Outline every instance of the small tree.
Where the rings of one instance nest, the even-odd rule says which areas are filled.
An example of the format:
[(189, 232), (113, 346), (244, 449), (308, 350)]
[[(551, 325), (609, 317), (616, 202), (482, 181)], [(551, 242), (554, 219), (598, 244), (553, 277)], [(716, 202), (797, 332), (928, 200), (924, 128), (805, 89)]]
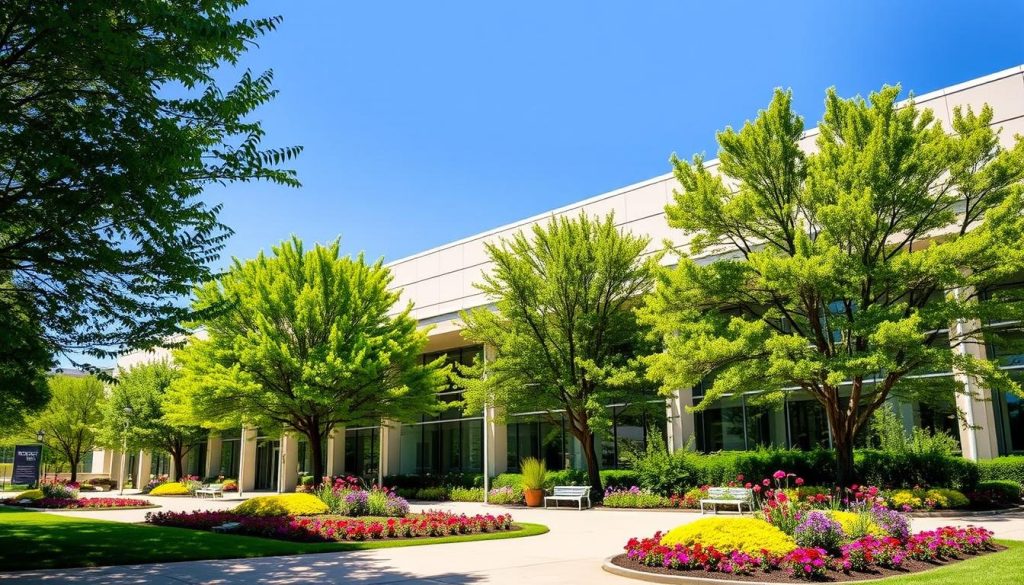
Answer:
[[(121, 450), (123, 433), (127, 432), (127, 442), (130, 448), (166, 452), (173, 461), (175, 479), (180, 479), (184, 474), (184, 461), (196, 443), (206, 439), (207, 431), (198, 425), (183, 424), (167, 415), (173, 399), (169, 394), (169, 389), (174, 381), (181, 375), (177, 368), (164, 360), (136, 365), (120, 372), (107, 403), (104, 442), (108, 447)], [(141, 485), (142, 478), (136, 478)]]
[(478, 363), (456, 379), (465, 388), (466, 412), (479, 412), (486, 404), (497, 406), (505, 413), (543, 410), (555, 425), (559, 409), (567, 416), (569, 431), (582, 448), (595, 498), (603, 493), (594, 436), (608, 427), (607, 404), (638, 399), (641, 367), (636, 357), (643, 353), (643, 337), (629, 304), (650, 290), (656, 258), (642, 258), (650, 239), (620, 232), (612, 215), (599, 219), (582, 214), (576, 218), (554, 218), (545, 225), (534, 225), (530, 238), (522, 233), (486, 247), (494, 268), (477, 287), (495, 301), (495, 309), (480, 308), (462, 314), (465, 337), (495, 348), (495, 360)]
[(856, 438), (878, 408), (894, 393), (909, 397), (966, 390), (953, 377), (921, 378), (915, 374), (955, 369), (979, 378), (991, 390), (1020, 392), (1020, 387), (996, 366), (965, 351), (991, 323), (1024, 318), (1024, 300), (1019, 292), (994, 290), (993, 286), (1024, 270), (1024, 195), (1020, 182), (1024, 172), (1024, 144), (1019, 139), (1010, 150), (1000, 147), (991, 109), (954, 111), (951, 135), (936, 122), (931, 110), (920, 110), (912, 103), (897, 106), (898, 87), (887, 87), (867, 99), (841, 99), (830, 89), (815, 154), (800, 151), (803, 120), (791, 111), (791, 94), (778, 90), (769, 107), (738, 131), (728, 129), (718, 134), (720, 164), (714, 173), (699, 155), (690, 163), (671, 158), (681, 188), (666, 211), (670, 225), (687, 232), (691, 254), (718, 254), (717, 262), (701, 262), (683, 253), (676, 268), (661, 273), (656, 291), (643, 308), (641, 320), (655, 328), (665, 349), (649, 359), (650, 373), (668, 392), (713, 379), (695, 410), (705, 409), (727, 393), (762, 392), (760, 400), (780, 402), (784, 392), (796, 387), (818, 402), (826, 414), (837, 458), (838, 480), (842, 486), (853, 479), (853, 450)]
[(410, 315), (411, 305), (396, 314), (390, 312), (399, 300), (399, 291), (388, 290), (392, 275), (379, 261), (368, 265), (362, 256), (341, 258), (337, 241), (305, 251), (300, 240), (294, 238), (273, 248), (273, 255), (242, 262), (237, 260), (222, 278), (196, 290), (195, 310), (231, 303), (231, 310), (203, 322), (208, 339), (195, 338), (174, 356), (185, 374), (176, 390), (179, 416), (213, 427), (236, 421), (277, 429), (288, 427), (302, 434), (310, 444), (315, 482), (324, 476), (322, 442), (335, 425), (351, 426), (381, 424), (383, 420), (410, 421), (437, 408), (436, 392), (445, 386), (447, 370), (440, 360), (421, 366), (421, 354), (428, 336)]
[(48, 384), (52, 398), (45, 408), (26, 422), (25, 432), (34, 438), (36, 430), (45, 430), (45, 446), (52, 453), (59, 453), (62, 460), (69, 465), (71, 482), (77, 481), (78, 467), (85, 454), (96, 447), (103, 419), (103, 407), (105, 392), (103, 382), (91, 376), (57, 375), (50, 376)]

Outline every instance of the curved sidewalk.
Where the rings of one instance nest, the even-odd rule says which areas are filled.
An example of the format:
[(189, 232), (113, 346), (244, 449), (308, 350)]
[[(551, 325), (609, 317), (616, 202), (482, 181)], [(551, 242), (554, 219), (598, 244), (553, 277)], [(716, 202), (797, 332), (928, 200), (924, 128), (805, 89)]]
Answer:
[[(620, 551), (629, 537), (646, 535), (700, 518), (699, 514), (676, 511), (646, 511), (513, 509), (514, 519), (548, 525), (552, 531), (540, 536), (518, 539), (281, 557), (203, 561), (130, 566), (39, 571), (0, 575), (1, 583), (84, 583), (123, 584), (242, 583), (279, 584), (316, 583), (401, 584), (487, 584), (532, 585), (576, 583), (588, 585), (611, 583), (628, 584), (629, 580), (604, 572), (600, 567), (605, 558)], [(1024, 540), (1024, 512), (1007, 514), (950, 518), (914, 518), (914, 530), (921, 530), (952, 524), (983, 524), (1001, 538)], [(444, 509), (468, 513), (494, 513), (508, 509), (467, 503), (447, 503), (415, 509)]]

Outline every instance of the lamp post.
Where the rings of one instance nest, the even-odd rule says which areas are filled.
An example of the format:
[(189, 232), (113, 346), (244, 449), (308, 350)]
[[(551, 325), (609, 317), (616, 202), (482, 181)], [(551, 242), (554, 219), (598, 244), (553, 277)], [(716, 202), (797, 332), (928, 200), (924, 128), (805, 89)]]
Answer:
[(43, 453), (45, 436), (46, 434), (44, 429), (39, 429), (36, 434), (36, 441), (40, 444), (39, 459), (40, 459), (38, 468), (39, 472), (39, 476), (37, 478), (37, 488), (41, 483), (41, 479), (45, 476), (43, 470), (42, 463), (43, 465)]
[(120, 491), (119, 495), (123, 495), (124, 489), (127, 442), (127, 433), (130, 421), (129, 418), (133, 412), (131, 407), (125, 407), (123, 411), (125, 415), (124, 424), (122, 446), (122, 452), (119, 479)]

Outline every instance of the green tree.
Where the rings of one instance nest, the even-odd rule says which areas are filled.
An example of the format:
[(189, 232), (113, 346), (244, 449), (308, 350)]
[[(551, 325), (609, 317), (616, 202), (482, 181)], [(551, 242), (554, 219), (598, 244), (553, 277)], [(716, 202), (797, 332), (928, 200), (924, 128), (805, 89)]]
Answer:
[(437, 408), (436, 392), (445, 386), (447, 369), (440, 359), (423, 366), (420, 358), (428, 336), (410, 315), (411, 305), (392, 315), (392, 309), (399, 301), (399, 292), (387, 289), (393, 277), (380, 261), (367, 265), (362, 255), (341, 257), (339, 241), (305, 250), (296, 237), (273, 248), (273, 254), (246, 261), (236, 260), (224, 276), (197, 289), (195, 307), (198, 312), (230, 302), (232, 309), (202, 322), (207, 338), (195, 337), (174, 355), (185, 376), (177, 386), (178, 416), (213, 427), (242, 422), (269, 429), (293, 429), (308, 439), (316, 482), (323, 476), (322, 443), (334, 426), (379, 425), (383, 420), (412, 421)]
[(25, 426), (25, 435), (34, 441), (36, 430), (45, 431), (45, 446), (48, 451), (59, 454), (59, 460), (69, 466), (71, 482), (77, 481), (78, 466), (85, 454), (97, 447), (99, 434), (103, 421), (103, 405), (105, 398), (105, 388), (100, 380), (92, 376), (74, 376), (57, 374), (49, 377), (48, 384), (52, 397), (44, 409), (27, 420)]
[(560, 426), (558, 410), (565, 412), (571, 435), (579, 442), (587, 463), (589, 480), (596, 498), (603, 493), (594, 436), (608, 428), (607, 404), (632, 401), (641, 397), (642, 369), (636, 357), (645, 351), (642, 333), (630, 305), (651, 288), (657, 259), (643, 256), (650, 239), (620, 232), (612, 215), (599, 219), (582, 214), (576, 218), (554, 218), (545, 225), (535, 225), (529, 237), (521, 232), (486, 249), (495, 268), (476, 286), (495, 302), (495, 309), (483, 307), (462, 314), (465, 338), (494, 347), (495, 359), (478, 363), (456, 379), (465, 388), (466, 412), (479, 412), (486, 404), (495, 405), (504, 413), (545, 410), (551, 421)]
[[(271, 73), (241, 72), (239, 80), (224, 91), (214, 79), (229, 76), (220, 66), (233, 66), (280, 18), (237, 18), (245, 0), (83, 0), (72, 2), (8, 0), (0, 4), (0, 276), (0, 321), (6, 325), (0, 341), (0, 371), (20, 370), (27, 381), (16, 388), (0, 384), (0, 405), (38, 406), (46, 397), (23, 397), (26, 390), (39, 391), (46, 368), (36, 354), (63, 354), (77, 365), (91, 357), (108, 358), (127, 348), (150, 348), (180, 330), (179, 323), (190, 314), (177, 300), (210, 276), (208, 264), (216, 258), (231, 231), (217, 220), (220, 208), (199, 198), (205, 186), (257, 179), (297, 186), (294, 173), (279, 166), (299, 153), (300, 148), (266, 149), (261, 145), (265, 132), (252, 113), (275, 96)], [(33, 317), (25, 327), (9, 327), (26, 315)], [(23, 339), (41, 335), (42, 342)], [(24, 354), (15, 348), (33, 346)]]
[[(183, 423), (173, 419), (168, 414), (174, 400), (169, 391), (173, 382), (182, 375), (177, 368), (165, 360), (135, 365), (129, 369), (120, 371), (107, 401), (103, 439), (108, 448), (120, 450), (125, 436), (130, 449), (143, 449), (151, 452), (158, 451), (167, 453), (173, 462), (175, 479), (180, 479), (184, 474), (184, 460), (197, 443), (206, 440), (207, 430), (198, 425)], [(144, 478), (135, 478), (140, 486)]]
[(777, 91), (769, 107), (738, 131), (728, 129), (718, 134), (720, 165), (713, 172), (699, 155), (690, 163), (671, 158), (680, 187), (666, 210), (669, 223), (689, 235), (690, 253), (680, 253), (677, 267), (664, 270), (640, 314), (659, 336), (664, 350), (649, 358), (649, 372), (668, 392), (705, 381), (706, 393), (695, 409), (705, 409), (728, 393), (761, 392), (761, 401), (778, 402), (793, 387), (813, 397), (825, 410), (836, 452), (839, 483), (852, 481), (854, 442), (873, 414), (892, 395), (911, 397), (969, 391), (951, 377), (923, 378), (916, 374), (956, 369), (980, 378), (989, 389), (1021, 393), (1019, 386), (991, 362), (974, 358), (967, 349), (990, 323), (1024, 318), (1022, 293), (995, 287), (1024, 269), (1024, 192), (1024, 142), (1007, 149), (1000, 146), (991, 108), (955, 110), (951, 129), (942, 128), (930, 110), (897, 103), (899, 87), (886, 87), (866, 99), (843, 99), (828, 90), (814, 154), (798, 148), (804, 121), (792, 112), (790, 92)]
[(43, 336), (43, 330), (33, 308), (21, 306), (13, 299), (3, 293), (4, 286), (0, 285), (0, 313), (3, 317), (3, 324), (0, 328), (0, 435), (13, 433), (25, 423), (25, 416), (37, 411), (46, 405), (50, 398), (50, 392), (47, 382), (46, 372), (54, 365), (52, 349)]

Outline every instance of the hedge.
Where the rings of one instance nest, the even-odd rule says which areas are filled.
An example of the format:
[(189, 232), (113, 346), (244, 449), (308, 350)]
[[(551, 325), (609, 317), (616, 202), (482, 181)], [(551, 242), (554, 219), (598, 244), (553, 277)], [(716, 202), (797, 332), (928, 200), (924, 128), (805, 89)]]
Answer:
[(1010, 480), (1015, 481), (1024, 488), (1024, 456), (1005, 456), (992, 459), (978, 461), (981, 480)]
[(268, 516), (309, 515), (324, 514), (330, 511), (328, 506), (318, 498), (310, 494), (300, 493), (285, 494), (254, 497), (235, 507), (232, 511), (238, 514), (248, 516)]
[(470, 488), (483, 486), (483, 474), (477, 473), (448, 473), (450, 474), (432, 475), (390, 475), (384, 477), (384, 485), (391, 488), (400, 488), (405, 490), (444, 487), (448, 488), (455, 487)]

